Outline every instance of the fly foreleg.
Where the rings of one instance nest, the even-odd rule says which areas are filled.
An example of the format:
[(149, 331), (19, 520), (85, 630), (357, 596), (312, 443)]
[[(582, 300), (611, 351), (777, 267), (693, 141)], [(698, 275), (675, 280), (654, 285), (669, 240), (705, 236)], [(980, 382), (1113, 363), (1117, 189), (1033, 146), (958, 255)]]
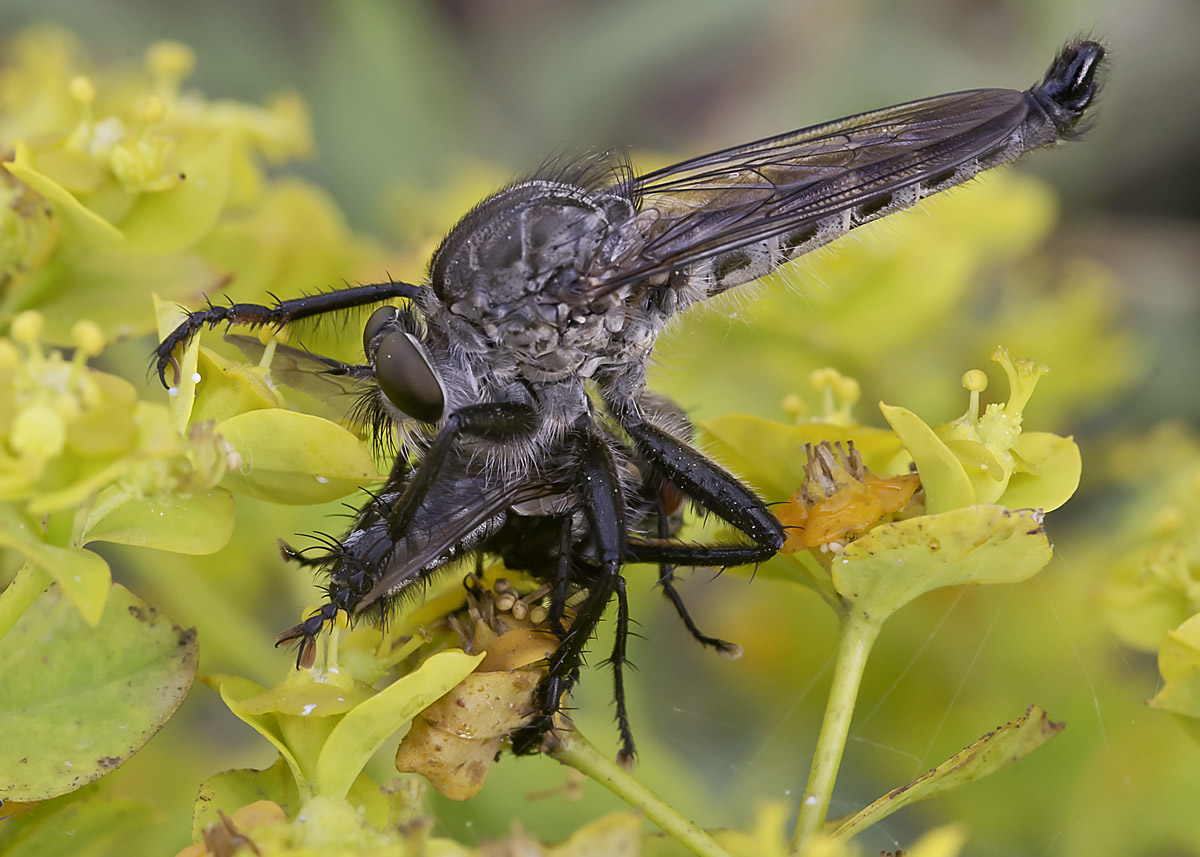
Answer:
[(278, 330), (295, 321), (336, 311), (366, 306), (401, 297), (414, 297), (420, 293), (420, 288), (406, 283), (389, 282), (371, 284), (324, 292), (288, 300), (278, 300), (271, 306), (249, 303), (209, 304), (207, 308), (190, 313), (178, 327), (164, 338), (154, 351), (153, 358), (154, 368), (164, 387), (168, 386), (165, 375), (167, 368), (172, 367), (175, 371), (178, 384), (178, 365), (175, 355), (176, 350), (185, 344), (206, 325), (211, 329), (220, 324), (246, 326), (251, 328), (268, 327)]
[(448, 417), (388, 518), (388, 532), (397, 541), (406, 535), (417, 511), (461, 438), (472, 438), (500, 444), (516, 441), (533, 433), (541, 422), (532, 405), (520, 402), (494, 402), (467, 406), (455, 412)]

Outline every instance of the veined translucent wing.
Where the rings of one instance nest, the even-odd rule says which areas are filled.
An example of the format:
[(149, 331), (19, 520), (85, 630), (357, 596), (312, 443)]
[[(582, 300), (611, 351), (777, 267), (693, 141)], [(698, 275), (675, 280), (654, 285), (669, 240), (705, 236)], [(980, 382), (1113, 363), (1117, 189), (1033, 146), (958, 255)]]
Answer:
[(1052, 65), (1042, 83), (1026, 91), (990, 89), (951, 93), (853, 116), (702, 156), (620, 183), (617, 191), (638, 200), (638, 214), (624, 225), (611, 253), (590, 276), (591, 292), (600, 296), (627, 285), (682, 272), (697, 284), (705, 296), (754, 279), (868, 221), (913, 205), (925, 197), (963, 182), (982, 171), (1013, 160), (1030, 150), (1070, 136), (1095, 92), (1095, 70), (1104, 48), (1090, 41), (1068, 46)]

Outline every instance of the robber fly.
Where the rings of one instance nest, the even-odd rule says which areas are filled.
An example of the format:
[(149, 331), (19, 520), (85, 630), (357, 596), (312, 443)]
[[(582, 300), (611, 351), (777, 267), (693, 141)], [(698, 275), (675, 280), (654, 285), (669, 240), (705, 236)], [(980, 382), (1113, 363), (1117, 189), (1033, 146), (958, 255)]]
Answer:
[[(617, 603), (614, 667), (622, 761), (634, 758), (621, 678), (629, 623), (622, 567), (634, 561), (661, 565), (660, 583), (695, 638), (726, 653), (737, 647), (698, 631), (673, 586), (673, 567), (754, 565), (772, 557), (785, 541), (781, 525), (755, 493), (690, 446), (690, 428), (679, 407), (646, 389), (647, 363), (663, 326), (687, 307), (753, 280), (851, 231), (1034, 150), (1074, 136), (1097, 91), (1105, 48), (1094, 41), (1076, 41), (1061, 51), (1040, 83), (1026, 91), (993, 89), (958, 92), (878, 110), (705, 155), (639, 176), (622, 159), (600, 155), (554, 162), (481, 202), (454, 227), (435, 252), (423, 285), (394, 282), (364, 285), (263, 305), (234, 303), (193, 312), (155, 351), (162, 382), (177, 350), (205, 325), (283, 326), (324, 313), (375, 305), (363, 332), (364, 364), (350, 365), (318, 357), (320, 372), (360, 385), (360, 415), (377, 433), (400, 436), (400, 450), (386, 483), (359, 512), (347, 533), (316, 556), (289, 554), (326, 574), (328, 601), (279, 640), (298, 644), (298, 665), (312, 665), (317, 637), (342, 612), (354, 618), (417, 591), (435, 571), (468, 556), (493, 553), (549, 582), (548, 623), (560, 641), (535, 695), (536, 715), (513, 739), (518, 753), (538, 750), (579, 670), (586, 645), (611, 600)], [(732, 525), (741, 540), (697, 545), (677, 540), (678, 510), (685, 499)]]

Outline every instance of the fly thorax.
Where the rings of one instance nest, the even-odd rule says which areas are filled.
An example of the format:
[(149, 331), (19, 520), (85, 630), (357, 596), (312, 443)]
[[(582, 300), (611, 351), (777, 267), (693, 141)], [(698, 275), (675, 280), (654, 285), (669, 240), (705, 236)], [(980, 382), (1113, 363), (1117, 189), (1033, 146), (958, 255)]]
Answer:
[(431, 266), (431, 288), (449, 315), (477, 331), (497, 360), (517, 361), (530, 377), (552, 378), (581, 372), (606, 350), (608, 341), (626, 325), (625, 309), (616, 298), (596, 306), (588, 295), (584, 276), (612, 230), (613, 221), (628, 217), (632, 208), (626, 199), (603, 192), (590, 192), (571, 184), (539, 180), (518, 184), (484, 202), (465, 217), (446, 238), (434, 256)]

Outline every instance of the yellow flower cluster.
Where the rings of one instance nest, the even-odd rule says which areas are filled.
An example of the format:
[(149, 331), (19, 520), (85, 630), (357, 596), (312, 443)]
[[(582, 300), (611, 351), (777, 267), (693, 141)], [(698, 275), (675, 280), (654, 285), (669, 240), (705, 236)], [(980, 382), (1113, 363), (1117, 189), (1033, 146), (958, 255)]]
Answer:
[(142, 68), (92, 68), (75, 39), (61, 30), (40, 27), (13, 39), (0, 79), (0, 326), (28, 308), (44, 312), (43, 340), (60, 345), (72, 344), (71, 327), (82, 318), (94, 322), (109, 340), (154, 330), (149, 293), (188, 303), (231, 284), (249, 300), (274, 287), (294, 290), (293, 266), (323, 256), (301, 282), (328, 281), (354, 273), (375, 250), (349, 234), (333, 204), (317, 189), (299, 182), (268, 180), (264, 165), (310, 155), (312, 144), (307, 108), (297, 96), (285, 93), (263, 107), (208, 99), (183, 87), (196, 62), (189, 47), (167, 41), (149, 47)]
[[(222, 289), (242, 300), (263, 300), (269, 291), (340, 280), (380, 258), (373, 244), (352, 235), (335, 207), (321, 191), (301, 181), (268, 177), (266, 165), (305, 156), (313, 149), (307, 109), (295, 95), (282, 95), (263, 107), (207, 98), (184, 87), (196, 61), (189, 47), (167, 41), (150, 46), (140, 67), (95, 67), (74, 37), (55, 27), (39, 27), (15, 36), (7, 46), (0, 72), (0, 335), (0, 454), (0, 544), (22, 558), (21, 591), (35, 594), (55, 580), (90, 623), (98, 621), (109, 586), (108, 566), (85, 545), (103, 540), (202, 555), (226, 544), (234, 526), (231, 490), (263, 494), (257, 483), (238, 480), (247, 447), (279, 435), (302, 436), (309, 447), (349, 451), (319, 466), (290, 448), (280, 450), (281, 469), (260, 468), (260, 480), (301, 502), (343, 495), (376, 474), (368, 452), (341, 427), (311, 418), (317, 429), (280, 423), (306, 419), (283, 411), (265, 428), (245, 411), (278, 403), (236, 400), (225, 413), (200, 413), (191, 423), (164, 402), (141, 401), (135, 383), (87, 365), (113, 342), (156, 330), (156, 306), (194, 301)], [(230, 377), (210, 361), (203, 366), (213, 380)], [(342, 479), (346, 455), (353, 459), (352, 478)], [(297, 477), (295, 460), (310, 468)]]
[(1126, 484), (1124, 493), (1132, 507), (1116, 530), (1115, 544), (1108, 543), (1098, 561), (1108, 564), (1108, 580), (1098, 595), (1101, 615), (1122, 642), (1139, 649), (1158, 652), (1158, 663), (1163, 682), (1150, 704), (1173, 715), (1195, 740), (1200, 741), (1200, 526), (1200, 440), (1193, 431), (1178, 424), (1163, 424), (1150, 435), (1118, 445), (1110, 461), (1116, 476)]
[(10, 337), (0, 339), (0, 501), (26, 501), (25, 511), (40, 516), (79, 506), (107, 486), (120, 482), (131, 496), (207, 492), (221, 480), (228, 468), (240, 464), (231, 446), (216, 435), (198, 428), (184, 437), (170, 430), (166, 406), (138, 401), (133, 385), (120, 377), (89, 368), (86, 360), (102, 351), (105, 338), (96, 323), (80, 321), (71, 328), (76, 347), (70, 360), (59, 350), (45, 347), (39, 338), (45, 323), (39, 312), (26, 311), (13, 320)]
[(823, 401), (822, 413), (810, 416), (798, 397), (789, 397), (784, 409), (798, 417), (792, 426), (734, 414), (701, 423), (711, 448), (771, 497), (792, 496), (776, 510), (789, 535), (783, 554), (765, 566), (812, 587), (839, 611), (861, 601), (878, 622), (924, 591), (952, 584), (1012, 581), (1036, 573), (1049, 558), (1048, 543), (1039, 528), (1043, 513), (1062, 505), (1077, 489), (1082, 466), (1078, 448), (1072, 438), (1023, 430), (1023, 412), (1045, 367), (1011, 357), (1001, 348), (992, 358), (1002, 366), (1010, 387), (1009, 400), (980, 408), (980, 395), (986, 388), (986, 374), (976, 369), (962, 376), (971, 401), (963, 416), (945, 425), (931, 426), (906, 407), (879, 405), (892, 431), (857, 424), (850, 411), (860, 392), (857, 383), (828, 368), (814, 371), (810, 380)]

